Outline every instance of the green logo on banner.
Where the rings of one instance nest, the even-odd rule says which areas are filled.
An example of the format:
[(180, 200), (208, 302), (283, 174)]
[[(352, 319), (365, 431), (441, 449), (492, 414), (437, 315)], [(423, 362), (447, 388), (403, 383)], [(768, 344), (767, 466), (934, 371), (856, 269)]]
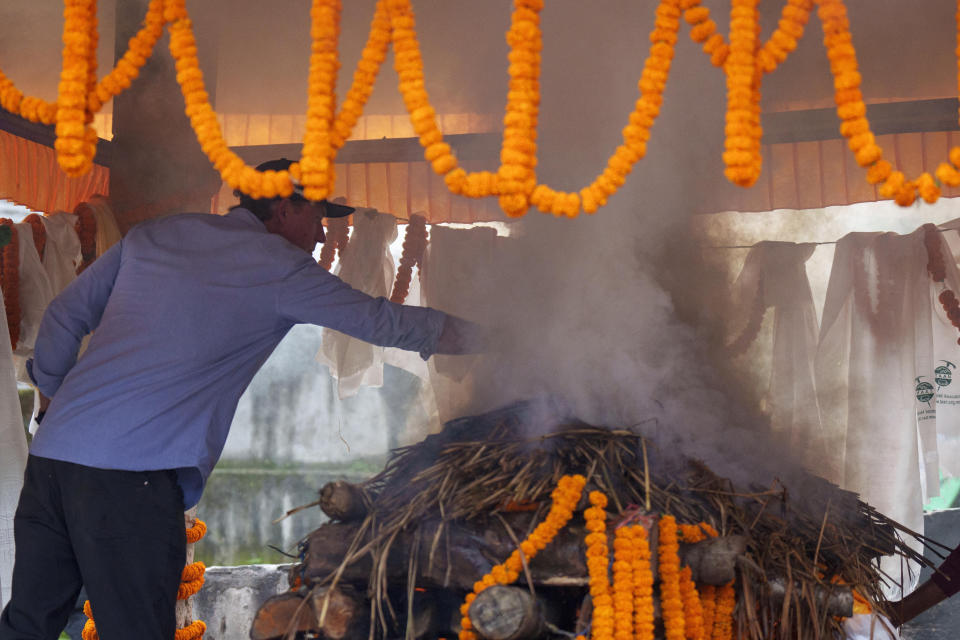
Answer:
[(951, 369), (956, 368), (954, 364), (948, 361), (942, 360), (944, 364), (937, 367), (934, 371), (934, 378), (939, 388), (948, 387), (952, 381), (952, 373)]
[(916, 383), (915, 392), (917, 400), (921, 402), (928, 403), (934, 396), (934, 387), (930, 382), (921, 381), (922, 377), (916, 377)]

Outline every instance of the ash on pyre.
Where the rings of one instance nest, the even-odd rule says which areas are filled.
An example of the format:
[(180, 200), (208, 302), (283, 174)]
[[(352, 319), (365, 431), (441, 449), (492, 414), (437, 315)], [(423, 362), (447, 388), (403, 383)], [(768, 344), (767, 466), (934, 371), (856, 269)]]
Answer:
[[(765, 479), (766, 485), (740, 486), (713, 473), (703, 462), (682, 457), (672, 446), (646, 439), (643, 425), (613, 430), (566, 418), (547, 425), (537, 403), (520, 403), (492, 413), (450, 421), (441, 432), (415, 445), (395, 451), (382, 473), (363, 484), (331, 483), (322, 489), (320, 505), (333, 518), (303, 541), (301, 559), (291, 570), (291, 591), (267, 601), (257, 614), (251, 637), (398, 638), (484, 637), (494, 640), (542, 637), (689, 638), (808, 639), (830, 637), (845, 616), (882, 607), (881, 584), (892, 577), (881, 575), (874, 560), (889, 553), (924, 562), (901, 537), (913, 535), (849, 493), (815, 476), (802, 476), (803, 491), (794, 491), (778, 478)], [(573, 516), (560, 514), (558, 482), (570, 493), (574, 475), (580, 476)]]

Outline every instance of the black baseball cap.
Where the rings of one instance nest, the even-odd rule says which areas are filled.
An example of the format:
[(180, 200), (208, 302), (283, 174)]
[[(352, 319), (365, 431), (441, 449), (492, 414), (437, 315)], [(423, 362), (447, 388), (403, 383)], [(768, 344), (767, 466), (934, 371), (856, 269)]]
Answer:
[[(338, 218), (348, 216), (354, 212), (355, 208), (325, 200), (321, 200), (325, 207), (326, 212), (325, 217), (330, 218)], [(282, 171), (287, 170), (295, 161), (283, 158), (263, 162), (255, 168), (259, 171)], [(309, 201), (303, 194), (303, 186), (294, 181), (294, 191), (289, 197), (293, 200)]]

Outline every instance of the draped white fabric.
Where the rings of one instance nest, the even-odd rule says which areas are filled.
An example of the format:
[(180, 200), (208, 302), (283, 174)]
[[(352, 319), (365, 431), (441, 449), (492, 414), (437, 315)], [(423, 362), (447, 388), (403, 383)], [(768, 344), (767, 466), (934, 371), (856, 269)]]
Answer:
[[(379, 213), (374, 209), (358, 209), (353, 215), (354, 229), (337, 271), (338, 276), (353, 287), (371, 295), (388, 297), (391, 292), (394, 264), (388, 247), (397, 235), (396, 219), (393, 215)], [(341, 399), (354, 395), (361, 386), (383, 386), (383, 349), (330, 329), (323, 329), (322, 346), (317, 356), (318, 361), (328, 366), (332, 375), (337, 379), (338, 392)]]
[[(487, 296), (479, 289), (477, 273), (478, 265), (489, 265), (499, 242), (496, 230), (488, 227), (461, 229), (432, 225), (430, 232), (430, 240), (423, 261), (421, 280), (423, 304), (492, 327)], [(473, 395), (472, 369), (478, 364), (479, 356), (452, 356), (436, 355), (429, 360), (430, 381), (441, 423), (463, 415)]]
[(757, 368), (769, 372), (768, 385), (763, 400), (773, 431), (797, 453), (800, 461), (813, 469), (825, 453), (821, 419), (814, 380), (814, 364), (819, 330), (813, 298), (805, 266), (815, 248), (814, 244), (797, 244), (786, 242), (760, 242), (751, 249), (734, 287), (735, 309), (739, 310), (732, 321), (737, 348), (744, 349), (755, 339), (760, 328), (759, 320), (772, 307), (772, 344), (762, 344), (758, 350), (761, 362), (754, 364)]
[(25, 362), (32, 354), (42, 317), (54, 294), (47, 273), (42, 264), (33, 239), (32, 228), (28, 223), (15, 224), (17, 230), (19, 250), (19, 295), (21, 311), (20, 326), (20, 337), (14, 355), (15, 366), (18, 380), (25, 383), (30, 382), (25, 367)]
[(43, 258), (43, 265), (46, 272), (54, 295), (63, 290), (76, 276), (76, 270), (81, 260), (81, 248), (80, 241), (75, 229), (77, 217), (73, 213), (56, 212), (51, 215), (42, 217), (46, 234), (46, 245)]
[[(851, 233), (840, 240), (837, 246), (824, 308), (816, 365), (816, 383), (827, 441), (824, 474), (845, 488), (860, 493), (863, 499), (888, 516), (919, 532), (924, 531), (922, 506), (928, 496), (939, 493), (937, 430), (956, 431), (956, 418), (938, 410), (938, 393), (947, 403), (949, 381), (938, 388), (935, 379), (938, 363), (958, 359), (957, 333), (946, 318), (937, 297), (938, 291), (927, 270), (928, 257), (922, 228), (911, 234)], [(935, 238), (945, 253), (946, 287), (960, 291), (960, 277), (940, 234)], [(916, 583), (916, 575), (904, 576), (907, 591)], [(899, 575), (899, 567), (892, 567), (892, 575)]]
[[(9, 601), (11, 593), (11, 580), (14, 556), (13, 519), (22, 483), (27, 456), (27, 444), (20, 409), (11, 346), (8, 339), (1, 339), (0, 344), (0, 609)], [(5, 314), (0, 312), (0, 336), (8, 336), (8, 327)]]
[(883, 615), (863, 614), (857, 614), (844, 620), (843, 627), (847, 640), (900, 640), (901, 636), (895, 627)]

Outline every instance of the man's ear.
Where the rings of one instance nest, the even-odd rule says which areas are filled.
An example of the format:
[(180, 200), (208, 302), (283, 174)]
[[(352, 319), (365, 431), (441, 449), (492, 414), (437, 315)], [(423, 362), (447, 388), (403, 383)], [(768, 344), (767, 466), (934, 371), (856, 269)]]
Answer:
[(285, 221), (289, 214), (291, 209), (291, 202), (287, 199), (278, 199), (273, 205), (272, 218), (276, 219), (278, 223)]

